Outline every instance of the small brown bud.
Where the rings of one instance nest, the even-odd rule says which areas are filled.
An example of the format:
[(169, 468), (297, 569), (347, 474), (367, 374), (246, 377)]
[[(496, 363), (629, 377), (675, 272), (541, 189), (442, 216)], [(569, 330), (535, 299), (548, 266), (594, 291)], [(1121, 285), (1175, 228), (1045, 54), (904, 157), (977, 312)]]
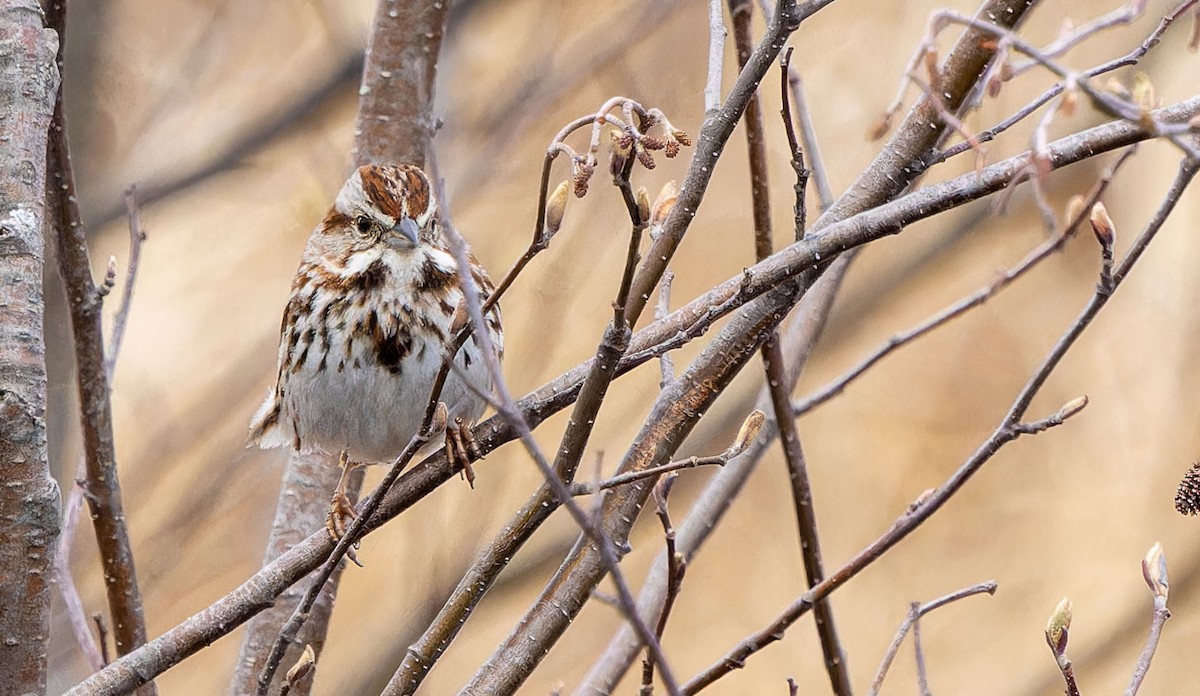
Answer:
[(672, 127), (669, 131), (671, 138), (683, 146), (690, 146), (692, 142), (689, 135), (684, 131), (680, 129)]
[(746, 418), (742, 424), (733, 442), (726, 451), (726, 456), (731, 458), (745, 451), (758, 435), (765, 421), (765, 414), (759, 410), (753, 410)]
[(588, 190), (589, 181), (594, 172), (594, 164), (582, 158), (576, 158), (572, 164), (572, 178), (573, 190), (576, 197), (581, 198), (585, 196)]
[(1175, 506), (1178, 512), (1187, 515), (1195, 515), (1200, 513), (1200, 462), (1196, 462), (1190, 468), (1179, 484), (1175, 498)]
[(650, 224), (656, 226), (660, 226), (667, 220), (667, 216), (671, 214), (671, 209), (675, 207), (675, 201), (679, 196), (679, 190), (674, 181), (669, 181), (663, 185), (662, 190), (658, 192), (658, 198), (654, 198), (654, 205), (650, 206)]
[(651, 170), (655, 168), (656, 164), (649, 150), (648, 150), (640, 143), (635, 143), (634, 150), (636, 158), (646, 169)]
[(316, 658), (311, 644), (306, 644), (304, 649), (301, 655), (296, 662), (287, 672), (285, 678), (288, 685), (293, 686), (314, 671)]
[(547, 241), (559, 231), (564, 218), (570, 186), (568, 182), (564, 180), (556, 187), (547, 200), (546, 207), (544, 234)]
[(1064, 598), (1056, 607), (1049, 618), (1045, 631), (1046, 640), (1052, 651), (1056, 657), (1062, 657), (1066, 651), (1068, 640), (1068, 632), (1073, 616), (1073, 608), (1069, 599)]
[(640, 220), (644, 224), (650, 220), (651, 212), (651, 206), (647, 191), (643, 185), (637, 189), (635, 196)]
[(1111, 218), (1108, 214), (1106, 208), (1102, 202), (1098, 201), (1093, 205), (1089, 219), (1093, 230), (1097, 239), (1103, 247), (1111, 247), (1115, 239), (1115, 227)]
[(1144, 578), (1156, 598), (1167, 599), (1169, 592), (1169, 585), (1165, 555), (1160, 543), (1156, 542), (1148, 551), (1142, 562), (1142, 569)]
[(659, 137), (647, 135), (643, 135), (641, 138), (641, 143), (644, 148), (648, 150), (661, 150), (665, 148), (667, 143), (665, 139)]

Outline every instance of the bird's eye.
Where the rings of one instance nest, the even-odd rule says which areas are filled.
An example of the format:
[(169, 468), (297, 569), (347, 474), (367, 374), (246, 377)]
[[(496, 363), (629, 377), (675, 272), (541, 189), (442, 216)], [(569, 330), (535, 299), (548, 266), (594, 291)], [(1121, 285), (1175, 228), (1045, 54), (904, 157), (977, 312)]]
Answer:
[(361, 233), (365, 234), (370, 230), (372, 225), (370, 220), (365, 216), (358, 216), (355, 221), (356, 229)]

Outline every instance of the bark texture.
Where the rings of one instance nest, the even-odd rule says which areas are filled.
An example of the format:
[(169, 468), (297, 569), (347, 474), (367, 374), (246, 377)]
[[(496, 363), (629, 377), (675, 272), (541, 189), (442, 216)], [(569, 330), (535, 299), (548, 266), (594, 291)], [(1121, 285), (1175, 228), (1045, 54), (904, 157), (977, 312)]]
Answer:
[(46, 139), (59, 78), (54, 61), (58, 43), (56, 33), (43, 29), (40, 7), (31, 0), (16, 0), (0, 5), (0, 145), (0, 482), (0, 683), (0, 693), (35, 694), (45, 693), (52, 561), (59, 531), (59, 489), (48, 468), (45, 425), (46, 381), (43, 332), (44, 198)]

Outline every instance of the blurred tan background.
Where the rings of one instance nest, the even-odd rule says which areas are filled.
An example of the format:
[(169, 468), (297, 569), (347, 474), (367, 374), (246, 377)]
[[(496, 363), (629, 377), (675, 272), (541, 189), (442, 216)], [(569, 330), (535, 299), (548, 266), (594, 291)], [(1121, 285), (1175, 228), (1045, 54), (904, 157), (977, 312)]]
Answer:
[[(245, 428), (272, 375), (280, 312), (304, 241), (348, 172), (360, 62), (373, 2), (73, 1), (65, 84), (84, 218), (93, 228), (95, 266), (128, 253), (120, 192), (132, 182), (153, 199), (141, 213), (148, 236), (113, 394), (121, 475), (151, 636), (155, 636), (214, 601), (258, 569), (285, 454), (244, 450)], [(1063, 686), (1041, 634), (1048, 614), (1063, 595), (1075, 602), (1070, 652), (1085, 693), (1123, 690), (1145, 635), (1152, 605), (1138, 565), (1149, 545), (1162, 540), (1171, 567), (1173, 613), (1142, 694), (1192, 693), (1200, 623), (1197, 582), (1200, 523), (1173, 511), (1174, 486), (1199, 453), (1200, 375), (1195, 367), (1199, 193), (1192, 189), (1120, 293), (1057, 371), (1030, 413), (1036, 419), (1083, 393), (1093, 404), (1067, 426), (1009, 445), (932, 521), (833, 597), (856, 690), (864, 692), (908, 604), (994, 577), (1000, 591), (945, 608), (922, 623), (932, 689), (941, 694), (1058, 694)], [(707, 28), (705, 4), (696, 0), (592, 3), (460, 2), (448, 30), (438, 86), (439, 158), (455, 220), (493, 276), (500, 276), (529, 240), (542, 150), (559, 127), (618, 93), (660, 108), (694, 136), (702, 122)], [(880, 533), (921, 492), (940, 483), (991, 431), (1026, 378), (1093, 290), (1098, 264), (1096, 244), (1086, 234), (1012, 288), (960, 321), (891, 357), (832, 403), (801, 421), (828, 569), (835, 568)], [(540, 476), (521, 450), (510, 445), (479, 464), (475, 491), (454, 481), (362, 544), (364, 568), (347, 571), (314, 694), (376, 694), (476, 551), (536, 486)], [(1001, 216), (984, 203), (944, 215), (870, 247), (855, 265), (800, 389), (820, 386), (888, 337), (987, 282), (1046, 236), (1024, 189)], [(773, 617), (804, 588), (784, 464), (774, 448), (691, 568), (663, 644), (684, 680)], [(849, 185), (878, 149), (863, 136), (890, 99), (935, 7), (974, 11), (975, 0), (840, 1), (811, 19), (793, 39), (835, 192)], [(599, 177), (587, 199), (572, 202), (563, 231), (504, 301), (508, 379), (521, 394), (591, 355), (618, 280), (628, 223), (617, 195)], [(722, 158), (707, 198), (675, 263), (675, 307), (753, 262), (744, 135), (738, 130)], [(454, 693), (508, 632), (576, 536), (566, 518), (551, 522), (518, 557), (427, 681), (424, 694)], [(807, 695), (829, 692), (810, 620), (708, 691), (713, 694), (785, 693), (790, 675)], [(79, 451), (69, 338), (57, 277), (49, 277), (47, 339), (51, 373), (51, 452), (60, 480), (69, 481)], [(1177, 151), (1158, 143), (1145, 145), (1106, 195), (1122, 252), (1156, 206), (1175, 171)], [(613, 607), (593, 602), (522, 690), (533, 695), (573, 689), (621, 620)], [(614, 467), (657, 392), (657, 367), (647, 366), (616, 383), (590, 446)], [(1184, 50), (1189, 28), (1181, 22), (1143, 64), (1166, 104), (1200, 89), (1200, 59)], [(223, 693), (240, 639), (239, 631), (159, 678), (165, 695)], [(721, 450), (761, 387), (761, 369), (753, 363), (684, 447), (688, 454)], [(778, 243), (790, 236), (791, 185), (773, 71), (765, 89)], [(1142, 20), (1093, 39), (1066, 57), (1072, 67), (1087, 68), (1138, 45), (1171, 3), (1152, 0)], [(1054, 39), (1068, 11), (1079, 24), (1119, 5), (1045, 0), (1024, 29), (1037, 44)], [(59, 607), (53, 629), (51, 693), (60, 693), (88, 672)], [(106, 608), (94, 542), (85, 514), (74, 544), (75, 572), (89, 612)], [(1003, 118), (1051, 83), (1036, 71), (1020, 79), (968, 120), (978, 130)], [(662, 545), (657, 521), (643, 520), (625, 564), (635, 584)], [(1056, 205), (1089, 187), (1104, 158), (1052, 176)], [(909, 693), (915, 688), (911, 646), (903, 648), (883, 693)], [(683, 158), (635, 175), (651, 191), (684, 173)], [(687, 472), (672, 499), (677, 521), (709, 472)], [(1026, 148), (1028, 128), (987, 147), (993, 160)], [(560, 415), (535, 433), (552, 450), (565, 421)], [(933, 171), (931, 181), (967, 171), (970, 155)], [(1056, 133), (1102, 120), (1084, 107)], [(734, 79), (731, 36), (724, 83)], [(696, 350), (675, 357), (680, 370)]]

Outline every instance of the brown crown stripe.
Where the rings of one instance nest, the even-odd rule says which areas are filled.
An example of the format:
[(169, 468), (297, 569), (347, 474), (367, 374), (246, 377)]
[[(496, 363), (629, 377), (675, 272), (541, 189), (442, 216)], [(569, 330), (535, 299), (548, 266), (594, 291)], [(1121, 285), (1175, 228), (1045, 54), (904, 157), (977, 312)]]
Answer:
[[(431, 196), (428, 180), (418, 168), (410, 166), (395, 167), (372, 165), (366, 165), (358, 169), (364, 193), (375, 208), (394, 219), (398, 219), (405, 215), (415, 218), (426, 212), (430, 204)], [(395, 188), (397, 183), (403, 186), (399, 189)]]
[(429, 183), (423, 172), (415, 167), (407, 166), (400, 168), (406, 182), (406, 190), (408, 201), (408, 214), (415, 219), (427, 212), (430, 205), (431, 197)]

